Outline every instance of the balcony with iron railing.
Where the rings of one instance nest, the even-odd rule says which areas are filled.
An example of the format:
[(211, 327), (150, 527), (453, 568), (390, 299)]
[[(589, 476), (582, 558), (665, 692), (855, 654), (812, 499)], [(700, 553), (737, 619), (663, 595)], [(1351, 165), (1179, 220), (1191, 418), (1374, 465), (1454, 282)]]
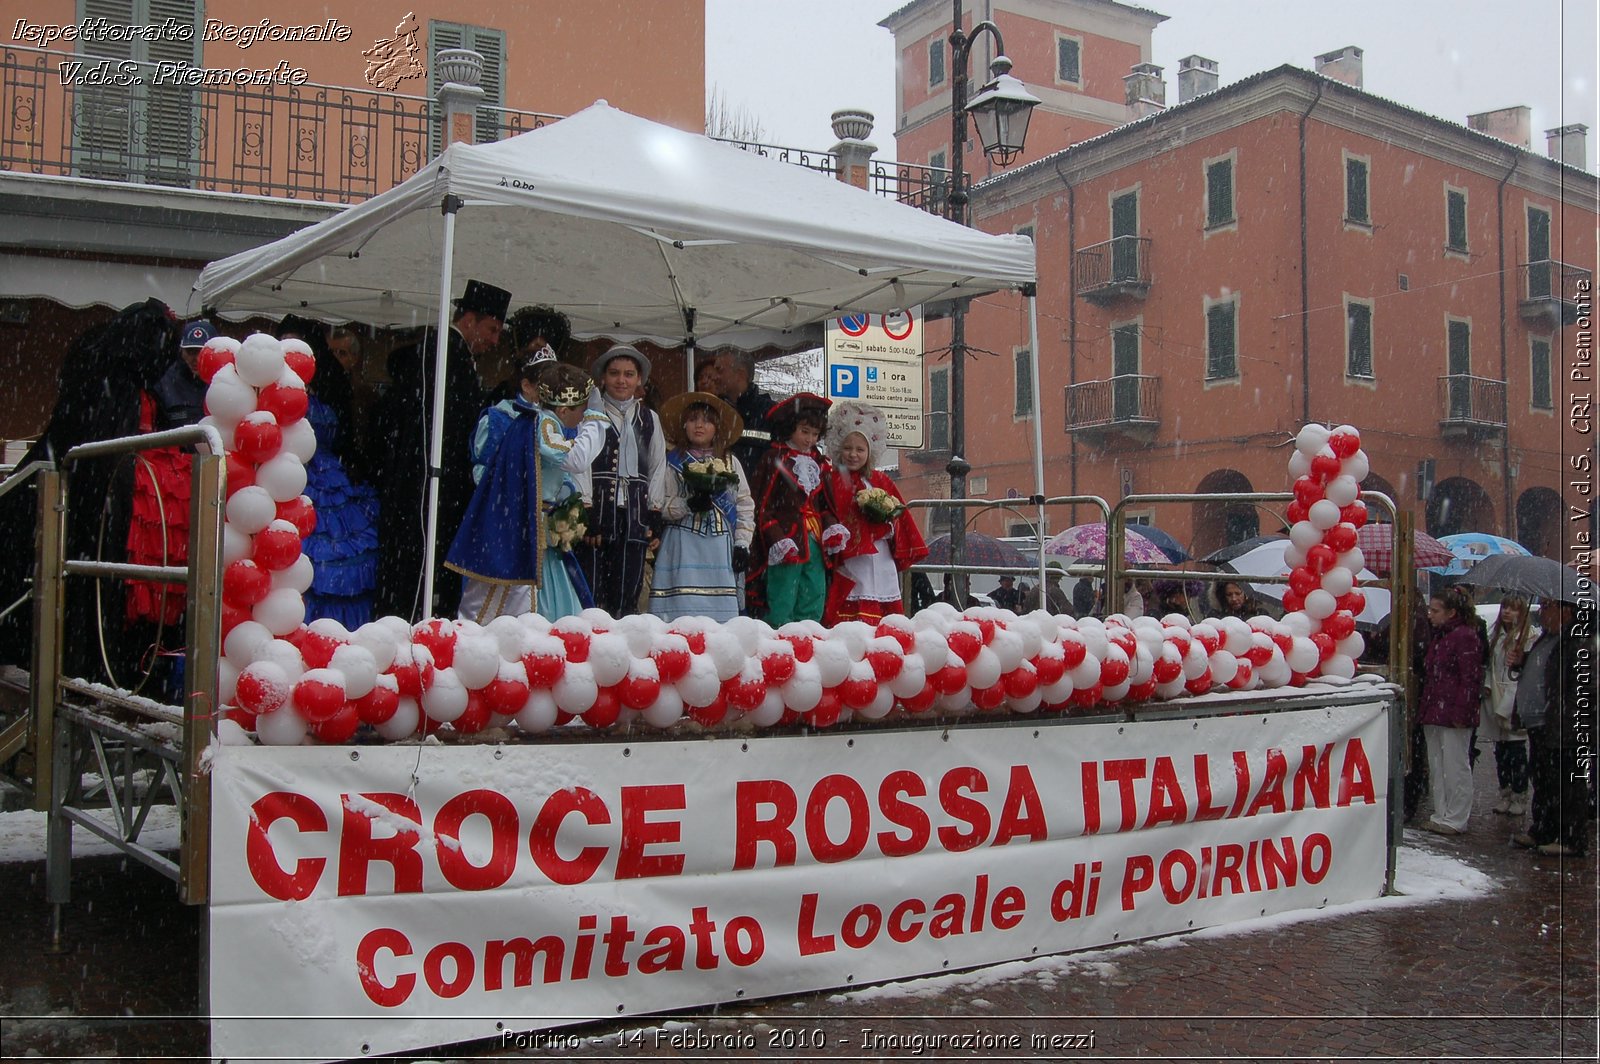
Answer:
[(1450, 374), (1439, 377), (1440, 407), (1440, 428), (1444, 435), (1494, 435), (1506, 429), (1506, 381), (1465, 374)]
[(1130, 374), (1069, 385), (1066, 389), (1066, 432), (1096, 439), (1118, 433), (1144, 439), (1152, 438), (1160, 422), (1160, 379), (1154, 376)]
[(1124, 298), (1144, 299), (1150, 286), (1151, 237), (1120, 236), (1076, 251), (1074, 266), (1076, 294), (1102, 306)]
[[(93, 63), (76, 53), (10, 46), (0, 49), (0, 172), (65, 176), (336, 203), (356, 203), (403, 183), (440, 151), (444, 111), (438, 100), (359, 87), (320, 84), (192, 87), (157, 83), (154, 64), (133, 64), (127, 85), (85, 85), (63, 76), (62, 63)], [(870, 191), (937, 214), (944, 210), (950, 171), (911, 163), (874, 162), (868, 176)], [(478, 142), (498, 140), (544, 126), (562, 115), (485, 105), (478, 108), (474, 132)], [(833, 176), (839, 167), (834, 154), (728, 139), (736, 147)]]
[(1580, 294), (1592, 291), (1593, 272), (1589, 269), (1555, 260), (1546, 259), (1523, 264), (1519, 267), (1520, 279), (1519, 315), (1525, 321), (1536, 324), (1571, 325), (1577, 320)]

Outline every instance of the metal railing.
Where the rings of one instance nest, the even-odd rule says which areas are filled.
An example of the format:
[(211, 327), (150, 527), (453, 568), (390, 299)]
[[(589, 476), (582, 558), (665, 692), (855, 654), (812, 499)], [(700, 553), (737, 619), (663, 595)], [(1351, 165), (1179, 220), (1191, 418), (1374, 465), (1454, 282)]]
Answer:
[(1160, 377), (1132, 374), (1115, 376), (1109, 379), (1083, 382), (1066, 387), (1066, 432), (1070, 432), (1122, 424), (1156, 425), (1160, 420)]
[[(30, 684), (31, 712), (37, 747), (36, 797), (49, 794), (46, 863), (47, 896), (58, 914), (70, 895), (71, 831), (76, 825), (99, 835), (132, 857), (174, 879), (185, 904), (201, 904), (208, 898), (209, 780), (202, 764), (218, 712), (222, 539), (226, 501), (224, 448), (216, 428), (198, 425), (81, 445), (68, 451), (59, 468), (39, 472), (39, 553), (34, 592), (34, 644)], [(180, 739), (175, 747), (85, 706), (69, 704), (64, 695), (115, 696), (114, 692), (64, 677), (65, 600), (68, 576), (96, 579), (150, 579), (187, 585), (184, 702), (177, 715)], [(188, 564), (184, 567), (107, 563), (67, 557), (66, 538), (72, 468), (81, 461), (200, 444), (193, 461)], [(176, 862), (138, 841), (153, 799), (157, 781), (165, 783), (180, 812), (180, 849)], [(108, 809), (112, 824), (95, 815), (95, 809)]]
[(1075, 255), (1075, 285), (1077, 295), (1085, 297), (1112, 296), (1126, 292), (1141, 292), (1149, 287), (1151, 243), (1150, 237), (1121, 236), (1079, 249)]
[(1440, 424), (1503, 429), (1506, 425), (1506, 381), (1463, 374), (1449, 374), (1438, 377), (1440, 397)]
[(1522, 275), (1523, 298), (1530, 301), (1552, 299), (1563, 302), (1575, 302), (1584, 282), (1592, 282), (1593, 270), (1551, 259), (1546, 259), (1520, 264), (1519, 271)]

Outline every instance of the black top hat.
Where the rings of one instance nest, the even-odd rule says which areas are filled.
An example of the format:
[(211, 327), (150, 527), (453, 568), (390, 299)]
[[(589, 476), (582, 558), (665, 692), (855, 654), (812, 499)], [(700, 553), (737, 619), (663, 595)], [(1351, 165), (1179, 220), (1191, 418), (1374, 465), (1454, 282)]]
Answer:
[(510, 292), (496, 286), (474, 279), (468, 279), (463, 296), (454, 302), (457, 313), (470, 312), (505, 321), (511, 298)]
[(309, 340), (313, 337), (325, 335), (326, 328), (322, 323), (299, 315), (289, 314), (282, 318), (277, 327), (277, 333), (280, 338), (291, 336)]

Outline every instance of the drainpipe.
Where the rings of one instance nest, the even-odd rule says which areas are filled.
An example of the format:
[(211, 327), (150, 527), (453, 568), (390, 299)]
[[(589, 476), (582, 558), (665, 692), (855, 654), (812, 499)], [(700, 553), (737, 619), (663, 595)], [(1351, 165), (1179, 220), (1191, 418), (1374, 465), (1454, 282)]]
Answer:
[[(1069, 338), (1069, 393), (1072, 385), (1076, 384), (1076, 317), (1077, 298), (1075, 286), (1075, 245), (1076, 241), (1075, 224), (1075, 187), (1062, 171), (1060, 159), (1056, 159), (1053, 164), (1059, 178), (1068, 193), (1068, 279), (1067, 292), (1069, 300), (1068, 308)], [(1079, 469), (1078, 438), (1077, 433), (1069, 433), (1069, 496), (1079, 495), (1078, 473)], [(1073, 525), (1077, 524), (1077, 505), (1073, 504), (1070, 511), (1070, 520)]]
[(1511, 165), (1497, 187), (1497, 236), (1499, 308), (1500, 378), (1502, 382), (1502, 411), (1504, 427), (1502, 434), (1502, 456), (1503, 513), (1500, 533), (1505, 537), (1515, 539), (1516, 531), (1513, 519), (1513, 486), (1511, 476), (1509, 432), (1509, 393), (1506, 297), (1505, 289), (1506, 283), (1504, 196), (1506, 186), (1520, 164), (1521, 154), (1513, 150)]
[(1318, 77), (1315, 97), (1299, 120), (1298, 137), (1299, 158), (1301, 301), (1302, 363), (1302, 424), (1310, 423), (1310, 378), (1309, 277), (1306, 154), (1306, 126), (1311, 113), (1320, 101), (1326, 83)]

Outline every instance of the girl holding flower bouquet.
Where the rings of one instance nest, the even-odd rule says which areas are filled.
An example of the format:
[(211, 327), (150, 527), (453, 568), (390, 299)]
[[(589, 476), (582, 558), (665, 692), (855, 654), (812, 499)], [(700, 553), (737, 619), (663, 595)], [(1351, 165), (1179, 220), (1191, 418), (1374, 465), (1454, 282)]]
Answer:
[(876, 624), (884, 615), (904, 613), (899, 573), (927, 557), (929, 551), (893, 480), (876, 468), (887, 448), (887, 422), (882, 412), (873, 406), (853, 400), (836, 401), (829, 412), (826, 449), (833, 465), (826, 481), (836, 515), (849, 531), (849, 542), (834, 560), (835, 569), (827, 594), (824, 623), (831, 626), (842, 621), (857, 620)]
[(702, 616), (725, 622), (739, 615), (741, 574), (748, 565), (750, 544), (754, 530), (754, 504), (743, 469), (727, 448), (743, 431), (742, 419), (728, 403), (707, 392), (688, 392), (665, 401), (660, 414), (663, 430), (673, 449), (667, 456), (668, 473), (662, 515), (665, 523), (657, 553), (650, 595), (650, 613), (669, 621), (684, 616)]

